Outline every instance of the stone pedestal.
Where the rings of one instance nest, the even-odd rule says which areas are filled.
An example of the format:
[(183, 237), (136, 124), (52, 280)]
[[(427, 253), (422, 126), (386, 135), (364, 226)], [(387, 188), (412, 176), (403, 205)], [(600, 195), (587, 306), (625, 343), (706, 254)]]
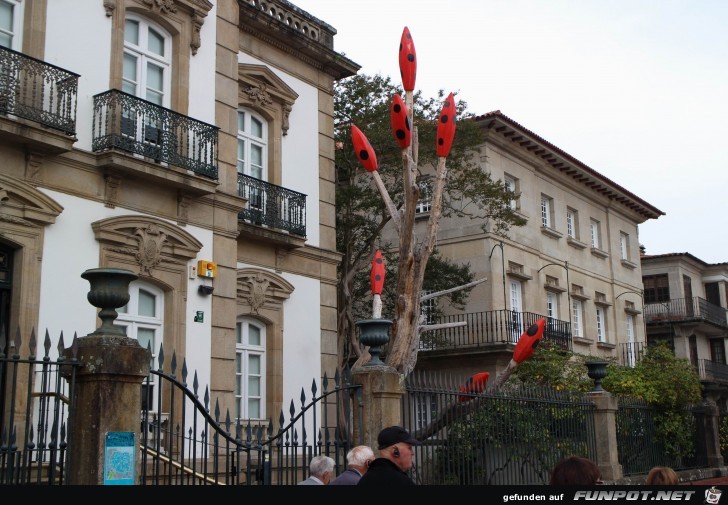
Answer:
[(594, 426), (596, 434), (596, 461), (604, 480), (611, 481), (621, 479), (623, 475), (623, 470), (618, 458), (616, 427), (616, 414), (618, 407), (618, 400), (603, 389), (601, 392), (588, 392), (589, 397), (594, 403), (596, 407), (594, 414)]
[[(358, 440), (360, 435), (363, 434), (363, 443), (377, 451), (377, 437), (382, 428), (394, 425), (401, 425), (402, 419), (401, 405), (403, 392), (403, 385), (400, 380), (401, 376), (394, 368), (384, 365), (358, 367), (351, 371), (353, 383), (362, 385), (362, 399), (361, 406), (355, 404), (354, 421), (354, 440)], [(361, 417), (363, 426), (358, 426), (358, 422)], [(357, 411), (361, 408), (362, 412)]]
[[(148, 350), (141, 347), (136, 340), (127, 337), (117, 336), (92, 335), (76, 339), (77, 359), (82, 365), (76, 373), (76, 381), (73, 400), (76, 414), (69, 435), (69, 468), (73, 470), (67, 475), (67, 483), (73, 485), (99, 485), (104, 483), (105, 441), (108, 432), (133, 432), (135, 436), (134, 452), (135, 460), (135, 484), (139, 483), (140, 454), (139, 447), (140, 436), (141, 386), (150, 369), (150, 355)], [(66, 356), (70, 359), (70, 349), (66, 349)]]

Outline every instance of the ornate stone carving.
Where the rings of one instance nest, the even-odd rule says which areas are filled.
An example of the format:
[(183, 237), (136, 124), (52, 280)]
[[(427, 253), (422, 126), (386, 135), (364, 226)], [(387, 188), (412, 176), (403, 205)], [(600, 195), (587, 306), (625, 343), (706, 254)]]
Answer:
[(177, 224), (181, 226), (185, 226), (188, 221), (188, 208), (191, 202), (191, 198), (189, 196), (179, 192), (177, 200), (178, 201), (177, 212)]
[(26, 155), (26, 178), (32, 182), (41, 182), (41, 169), (43, 165), (44, 157), (42, 154), (28, 151)]
[(197, 12), (194, 10), (191, 16), (192, 20), (192, 35), (190, 44), (192, 55), (196, 55), (198, 50), (201, 45), (201, 38), (200, 36), (201, 28), (204, 22), (203, 18), (199, 16)]
[(289, 115), (292, 110), (292, 106), (289, 104), (284, 104), (283, 108), (282, 129), (282, 136), (286, 136), (289, 129)]
[(173, 13), (177, 12), (177, 7), (174, 0), (143, 0), (146, 5), (153, 11), (156, 10), (163, 13), (171, 12)]
[(116, 8), (116, 0), (104, 0), (103, 4), (105, 11), (107, 17), (112, 17), (113, 13)]
[(154, 223), (150, 223), (146, 228), (136, 228), (135, 233), (139, 241), (139, 249), (135, 256), (140, 265), (142, 274), (151, 275), (151, 270), (157, 266), (162, 259), (162, 249), (166, 240), (167, 235)]
[(251, 101), (260, 105), (263, 106), (272, 104), (273, 102), (270, 95), (267, 90), (267, 86), (261, 83), (260, 85), (250, 87), (245, 91)]
[(262, 307), (266, 301), (266, 294), (269, 284), (269, 280), (264, 278), (260, 274), (244, 277), (250, 289), (247, 300), (251, 307), (253, 313), (258, 314), (260, 307)]

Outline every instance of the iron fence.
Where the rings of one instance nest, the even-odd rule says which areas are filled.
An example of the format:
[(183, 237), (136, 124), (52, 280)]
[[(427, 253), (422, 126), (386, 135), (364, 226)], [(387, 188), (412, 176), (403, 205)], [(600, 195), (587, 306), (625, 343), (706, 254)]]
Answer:
[(581, 393), (535, 387), (507, 386), (497, 391), (486, 390), (483, 394), (459, 392), (462, 382), (445, 375), (415, 373), (408, 377), (402, 406), (404, 426), (424, 443), (415, 447), (416, 455), (413, 477), (420, 484), (437, 485), (452, 484), (467, 485), (490, 484), (506, 485), (523, 484), (547, 484), (551, 469), (558, 460), (569, 455), (581, 455), (588, 458), (596, 459), (596, 435), (594, 427), (594, 404)]
[[(618, 409), (616, 413), (616, 423), (618, 458), (625, 476), (645, 474), (654, 466), (668, 466), (676, 470), (682, 470), (705, 467), (708, 463), (696, 455), (694, 440), (681, 441), (675, 432), (671, 433), (669, 429), (660, 429), (661, 422), (667, 422), (666, 412), (651, 406), (642, 400), (621, 395), (618, 399)], [(669, 422), (682, 424), (687, 433), (697, 434), (696, 420), (689, 407), (677, 417), (671, 417)]]

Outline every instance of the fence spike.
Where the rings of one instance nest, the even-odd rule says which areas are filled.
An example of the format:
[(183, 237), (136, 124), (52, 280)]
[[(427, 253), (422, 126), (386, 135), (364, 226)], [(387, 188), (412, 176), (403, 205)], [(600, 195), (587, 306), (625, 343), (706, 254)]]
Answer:
[[(65, 347), (63, 331), (61, 331), (57, 347), (58, 356), (59, 361), (66, 359), (64, 355)], [(46, 329), (46, 335), (48, 335), (48, 331)]]
[(209, 403), (210, 399), (209, 394), (209, 386), (206, 386), (205, 389), (204, 398), (204, 402), (205, 410), (209, 412)]
[[(301, 391), (301, 395), (300, 398), (302, 406), (305, 405), (305, 400), (306, 398), (304, 389), (302, 387)], [(315, 380), (314, 382), (314, 388), (315, 386)]]
[(214, 412), (215, 418), (216, 423), (220, 424), (220, 412), (219, 399), (216, 399)]
[(195, 398), (198, 398), (198, 394), (199, 384), (198, 380), (197, 371), (194, 372), (193, 385), (193, 389)]
[(311, 390), (312, 392), (312, 398), (316, 398), (316, 394), (318, 390), (315, 379), (313, 379), (312, 384)]
[(78, 339), (77, 332), (74, 332), (74, 336), (72, 342), (71, 348), (71, 352), (72, 360), (76, 361), (78, 354)]
[(157, 359), (158, 363), (158, 371), (162, 371), (163, 369), (164, 359), (163, 342), (160, 342), (159, 352), (158, 355)]
[(339, 388), (341, 376), (340, 375), (339, 368), (337, 367), (335, 371), (334, 378), (334, 380), (335, 388)]
[(328, 377), (326, 372), (325, 371), (322, 383), (323, 391), (324, 395), (328, 390)]
[(173, 351), (171, 365), (171, 376), (176, 378), (177, 359), (176, 355), (176, 351)]
[(183, 384), (186, 388), (187, 382), (188, 370), (186, 362), (186, 356), (183, 360), (182, 371), (182, 380)]
[(20, 358), (19, 351), (21, 344), (21, 338), (19, 325), (16, 329), (16, 334), (15, 339), (10, 342), (10, 348), (14, 348), (15, 352), (13, 353), (13, 357), (14, 359), (18, 359)]

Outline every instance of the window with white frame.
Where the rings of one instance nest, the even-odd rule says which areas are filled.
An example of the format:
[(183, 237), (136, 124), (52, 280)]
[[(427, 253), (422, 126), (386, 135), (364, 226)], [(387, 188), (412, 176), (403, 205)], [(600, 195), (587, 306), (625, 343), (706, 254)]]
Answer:
[(590, 224), (591, 247), (595, 249), (600, 249), (600, 224), (598, 220), (591, 219)]
[(551, 198), (545, 195), (541, 195), (541, 223), (544, 228), (551, 228), (552, 222), (553, 202)]
[(566, 217), (567, 227), (567, 236), (573, 239), (578, 240), (578, 215), (576, 210), (567, 207)]
[(624, 232), (620, 232), (620, 252), (622, 260), (630, 260), (629, 249), (629, 235)]
[(21, 46), (23, 7), (20, 0), (0, 0), (0, 46), (19, 51), (21, 50)]
[[(420, 313), (424, 316), (425, 320), (425, 324), (430, 325), (436, 323), (436, 301), (433, 297), (428, 299), (420, 302)], [(422, 292), (423, 296), (432, 292), (432, 291), (427, 290)]]
[(235, 415), (237, 419), (263, 419), (265, 415), (265, 384), (266, 370), (265, 359), (266, 337), (266, 327), (259, 321), (249, 318), (240, 318), (236, 325), (236, 354), (235, 371), (236, 375), (235, 388)]
[(546, 313), (549, 318), (554, 319), (558, 319), (558, 294), (551, 292), (546, 292)]
[(581, 300), (577, 299), (572, 299), (572, 333), (573, 337), (583, 337), (583, 304)]
[[(238, 112), (237, 155), (237, 172), (262, 181), (267, 180), (267, 172), (266, 168), (268, 152), (268, 123), (263, 117), (251, 110), (241, 108)], [(250, 184), (248, 193), (241, 193), (248, 197), (250, 208), (262, 210), (265, 204), (262, 188)]]
[(427, 180), (422, 180), (418, 182), (419, 188), (419, 197), (416, 205), (415, 212), (416, 214), (430, 212), (431, 208), (432, 200), (432, 194), (431, 181)]
[(512, 210), (517, 210), (517, 200), (516, 196), (517, 192), (517, 179), (507, 174), (504, 177), (504, 187), (506, 191), (513, 194), (513, 195), (509, 202), (509, 205)]
[(429, 425), (431, 421), (437, 418), (438, 414), (438, 404), (437, 399), (438, 395), (425, 393), (416, 396), (415, 400), (416, 404), (416, 429), (424, 429)]
[(596, 322), (597, 338), (598, 342), (606, 342), (606, 321), (605, 308), (600, 305), (596, 305)]
[[(164, 294), (162, 290), (144, 281), (132, 281), (129, 286), (129, 301), (127, 305), (117, 310), (118, 316), (114, 324), (124, 327), (128, 337), (138, 340), (140, 347), (151, 349), (151, 360), (150, 365), (152, 370), (158, 369), (157, 357), (163, 337)], [(151, 373), (142, 384), (142, 409), (152, 412), (156, 406), (155, 396), (156, 376)]]
[(627, 352), (626, 361), (628, 366), (634, 367), (636, 360), (636, 351), (634, 339), (634, 315), (630, 314), (626, 314), (626, 326), (627, 348)]

